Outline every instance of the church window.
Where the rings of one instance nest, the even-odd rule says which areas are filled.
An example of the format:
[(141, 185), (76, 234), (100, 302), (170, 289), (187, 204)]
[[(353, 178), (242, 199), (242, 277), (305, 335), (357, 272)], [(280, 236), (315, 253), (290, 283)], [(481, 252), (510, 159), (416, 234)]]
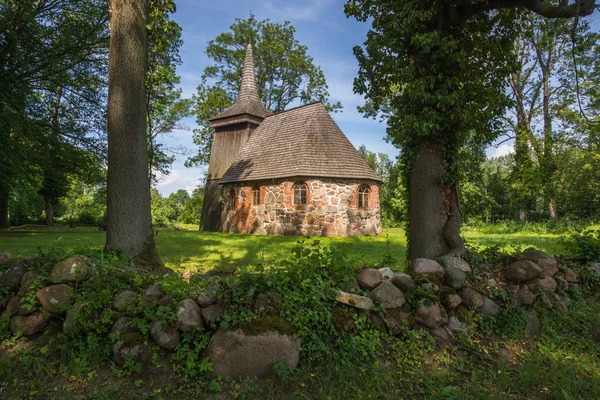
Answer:
[(252, 201), (253, 205), (259, 205), (261, 204), (260, 187), (258, 186), (254, 186), (252, 190)]
[(363, 185), (359, 187), (358, 192), (358, 208), (368, 208), (369, 204), (369, 198), (370, 190), (368, 186), (364, 185)]
[(229, 205), (232, 210), (235, 209), (236, 205), (236, 195), (234, 190), (232, 188), (229, 192)]
[(294, 205), (306, 205), (307, 203), (307, 186), (304, 182), (300, 182), (295, 184), (293, 188), (294, 198)]

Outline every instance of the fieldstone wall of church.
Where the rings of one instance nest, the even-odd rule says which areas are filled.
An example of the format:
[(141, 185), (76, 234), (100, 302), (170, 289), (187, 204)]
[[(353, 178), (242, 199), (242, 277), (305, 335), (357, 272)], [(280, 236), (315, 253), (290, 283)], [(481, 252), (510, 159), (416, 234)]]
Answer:
[[(379, 182), (365, 181), (308, 178), (306, 179), (230, 184), (221, 185), (223, 202), (222, 223), (221, 231), (226, 232), (280, 235), (331, 236), (368, 236), (377, 235), (381, 233), (379, 191)], [(307, 205), (294, 204), (293, 186), (300, 181), (307, 185)], [(363, 185), (369, 186), (368, 207), (358, 208), (358, 188)], [(260, 197), (259, 204), (253, 204), (253, 191), (256, 187), (260, 189)]]

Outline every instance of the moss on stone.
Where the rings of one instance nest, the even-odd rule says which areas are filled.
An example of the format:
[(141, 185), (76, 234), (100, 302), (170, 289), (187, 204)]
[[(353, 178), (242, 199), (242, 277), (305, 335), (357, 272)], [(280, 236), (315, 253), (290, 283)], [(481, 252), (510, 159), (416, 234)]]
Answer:
[(293, 335), (296, 333), (296, 329), (286, 320), (279, 316), (264, 315), (254, 319), (238, 328), (248, 335), (255, 336), (265, 332), (272, 332), (274, 331), (284, 335)]
[(414, 277), (413, 276), (413, 280), (417, 286), (422, 284), (429, 283), (433, 283), (439, 285), (437, 286), (441, 286), (441, 284), (440, 279), (436, 276), (432, 274), (421, 274)]
[(471, 312), (465, 307), (461, 305), (455, 310), (456, 317), (462, 322), (471, 325), (473, 324), (473, 317)]
[(337, 331), (349, 332), (355, 328), (354, 319), (355, 314), (347, 308), (340, 305), (336, 305), (331, 311), (331, 319), (332, 323)]
[(145, 337), (139, 332), (136, 332), (132, 333), (127, 333), (120, 336), (120, 339), (123, 343), (122, 349), (132, 348), (136, 346), (137, 345), (144, 344), (145, 342)]

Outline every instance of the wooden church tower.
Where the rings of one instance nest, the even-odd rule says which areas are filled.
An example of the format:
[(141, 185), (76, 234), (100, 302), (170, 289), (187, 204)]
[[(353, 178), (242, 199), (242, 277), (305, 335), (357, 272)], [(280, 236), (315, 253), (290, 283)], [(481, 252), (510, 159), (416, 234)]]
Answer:
[(250, 41), (247, 45), (242, 81), (237, 100), (231, 107), (210, 120), (209, 125), (215, 132), (212, 147), (204, 196), (200, 229), (204, 231), (220, 231), (222, 214), (222, 200), (221, 189), (218, 183), (245, 145), (254, 131), (259, 125), (271, 112), (261, 103), (255, 77), (252, 46)]

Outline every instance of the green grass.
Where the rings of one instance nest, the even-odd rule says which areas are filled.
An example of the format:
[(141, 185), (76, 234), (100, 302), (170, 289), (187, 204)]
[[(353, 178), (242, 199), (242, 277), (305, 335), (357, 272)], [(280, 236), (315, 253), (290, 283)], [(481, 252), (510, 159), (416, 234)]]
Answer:
[[(243, 265), (276, 264), (281, 260), (289, 257), (291, 248), (303, 237), (291, 236), (263, 236), (201, 232), (192, 229), (179, 231), (161, 229), (157, 231), (156, 240), (160, 254), (167, 267), (178, 271), (204, 272), (215, 269), (231, 270)], [(39, 247), (43, 250), (58, 249), (69, 251), (85, 248), (101, 249), (105, 242), (105, 233), (93, 228), (80, 227), (76, 228), (57, 227), (55, 228), (37, 228), (24, 230), (0, 231), (0, 251), (7, 251), (14, 256), (36, 256)], [(382, 235), (375, 237), (358, 237), (318, 238), (324, 245), (334, 245), (340, 248), (353, 263), (372, 265), (381, 260), (388, 251), (398, 263), (398, 271), (405, 268), (406, 237), (402, 228), (383, 229)], [(487, 234), (470, 227), (462, 233), (468, 243), (486, 247), (497, 245), (508, 252), (518, 246), (522, 248), (533, 247), (555, 254), (561, 253), (562, 249), (558, 234), (525, 233)]]

